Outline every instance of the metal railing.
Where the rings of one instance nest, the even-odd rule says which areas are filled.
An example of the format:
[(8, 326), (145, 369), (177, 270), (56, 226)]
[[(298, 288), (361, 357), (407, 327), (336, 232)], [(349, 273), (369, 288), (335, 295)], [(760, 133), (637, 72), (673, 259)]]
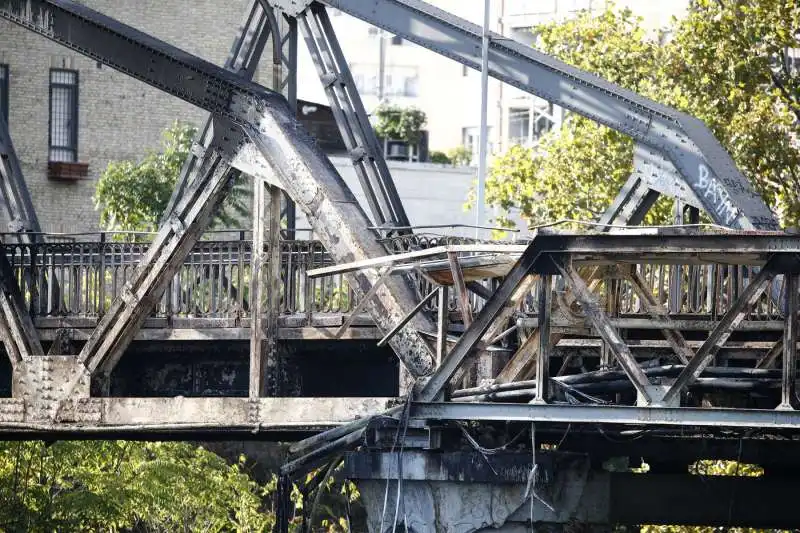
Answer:
[[(147, 252), (148, 242), (119, 242), (102, 238), (92, 242), (67, 241), (26, 244), (5, 242), (4, 247), (33, 317), (101, 317), (129, 280)], [(180, 318), (248, 318), (250, 311), (251, 258), (252, 244), (246, 232), (237, 232), (236, 238), (228, 240), (203, 240), (198, 242), (175, 275), (154, 310), (154, 317)], [(636, 267), (656, 300), (673, 314), (702, 315), (715, 318), (721, 315), (755, 275), (753, 267), (721, 265), (682, 266), (641, 264)], [(311, 323), (315, 314), (346, 314), (351, 312), (359, 301), (343, 274), (312, 278), (305, 276), (308, 270), (330, 265), (332, 261), (319, 242), (311, 240), (281, 241), (281, 314), (305, 316), (305, 323)], [(602, 281), (596, 293), (605, 303), (614, 298), (616, 312), (620, 314), (647, 314), (641, 300), (627, 283)], [(387, 248), (394, 253), (448, 244), (463, 244), (465, 239), (413, 235), (387, 241)], [(749, 320), (773, 320), (782, 317), (782, 311), (766, 293), (750, 313)], [(537, 299), (535, 285), (521, 302), (519, 312), (535, 316)], [(428, 280), (410, 273), (421, 298), (435, 288)], [(485, 300), (470, 292), (470, 301), (474, 312), (479, 312)], [(500, 281), (496, 279), (482, 282), (491, 292)], [(458, 311), (455, 295), (450, 291), (450, 311)], [(433, 313), (437, 309), (433, 301), (427, 308)]]

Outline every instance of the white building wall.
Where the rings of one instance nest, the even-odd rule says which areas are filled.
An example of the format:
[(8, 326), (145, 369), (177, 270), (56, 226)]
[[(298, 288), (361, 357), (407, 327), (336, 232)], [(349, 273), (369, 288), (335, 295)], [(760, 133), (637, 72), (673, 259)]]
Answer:
[[(471, 168), (425, 163), (413, 163), (389, 161), (389, 168), (411, 224), (415, 226), (442, 225), (461, 225), (469, 227), (437, 228), (420, 228), (418, 233), (436, 233), (469, 237), (475, 237), (476, 214), (474, 209), (465, 209), (469, 194), (475, 183), (475, 170)], [(368, 217), (373, 220), (350, 159), (334, 156), (331, 161), (355, 195)], [(298, 214), (297, 228), (309, 228), (308, 222), (302, 215)], [(525, 228), (521, 219), (514, 217), (518, 228)], [(522, 234), (508, 234), (510, 239)], [(491, 220), (494, 214), (488, 213), (487, 219)], [(488, 238), (489, 232), (484, 231), (483, 236)]]
[[(471, 70), (466, 72), (459, 63), (406, 41), (392, 45), (392, 35), (381, 32), (365, 23), (347, 15), (330, 10), (332, 23), (354, 76), (362, 79), (373, 78), (370, 88), (376, 86), (380, 60), (380, 38), (385, 39), (385, 74), (392, 77), (417, 75), (416, 90), (414, 95), (387, 94), (385, 101), (404, 106), (414, 106), (426, 112), (430, 149), (444, 151), (463, 145), (465, 128), (478, 127), (480, 123), (480, 73)], [(327, 104), (327, 99), (307, 49), (301, 44), (299, 53), (298, 98)], [(483, 2), (478, 0), (431, 0), (430, 3), (477, 24), (483, 24)], [(498, 132), (499, 119), (500, 83), (492, 80), (490, 84), (489, 124)], [(362, 91), (361, 95), (369, 114), (380, 104), (377, 94), (369, 94)], [(493, 0), (493, 29), (498, 30), (501, 2)]]

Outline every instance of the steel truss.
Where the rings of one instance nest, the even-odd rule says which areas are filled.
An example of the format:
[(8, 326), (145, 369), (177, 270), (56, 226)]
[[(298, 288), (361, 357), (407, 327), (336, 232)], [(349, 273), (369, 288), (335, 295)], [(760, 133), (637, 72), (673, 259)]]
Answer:
[[(535, 390), (534, 400), (539, 403), (551, 401), (550, 384), (571, 383), (562, 377), (548, 377), (551, 350), (560, 337), (551, 333), (551, 275), (558, 274), (581, 309), (588, 324), (610, 350), (611, 362), (616, 361), (638, 395), (638, 403), (643, 406), (679, 407), (683, 392), (695, 384), (712, 383), (701, 379), (704, 370), (749, 312), (775, 276), (783, 275), (787, 281), (784, 291), (785, 305), (781, 409), (792, 409), (794, 404), (795, 361), (798, 339), (798, 276), (800, 272), (800, 237), (776, 232), (756, 234), (671, 231), (631, 230), (614, 234), (588, 234), (538, 233), (511, 269), (501, 273), (503, 281), (446, 355), (437, 369), (424, 383), (415, 399), (424, 403), (445, 399), (451, 386), (458, 388), (460, 371), (485, 348), (485, 334), (496, 322), (521, 286), (527, 288), (531, 277), (539, 279), (540, 286), (536, 335), (530, 335), (499, 375), (509, 378), (495, 380), (495, 385), (458, 392), (461, 398), (489, 396), (501, 390)], [(713, 264), (751, 265), (757, 272), (737, 297), (727, 303), (727, 310), (711, 328), (707, 339), (694, 351), (652, 295), (643, 297), (648, 291), (634, 265), (643, 263), (692, 265)], [(655, 384), (632, 352), (585, 279), (600, 279), (605, 276), (628, 281), (654, 321), (654, 328), (662, 330), (674, 357), (680, 364), (659, 375), (675, 377)], [(393, 268), (401, 271), (413, 267), (422, 269), (449, 268), (441, 259), (441, 266), (431, 260), (434, 256), (446, 257), (449, 265), (459, 261), (457, 252), (488, 253), (491, 248), (457, 247), (399, 256), (393, 261)], [(360, 266), (356, 264), (326, 268), (327, 272), (337, 269), (345, 271)], [(531, 374), (535, 376), (535, 382), (513, 383)], [(765, 357), (776, 359), (773, 348)], [(451, 283), (458, 285), (458, 277), (454, 275)], [(761, 361), (756, 367), (767, 366)]]
[[(542, 234), (536, 237), (474, 320), (465, 301), (468, 288), (457, 257), (449, 256), (451, 272), (467, 328), (449, 353), (443, 334), (447, 325), (440, 320), (437, 328), (418, 310), (435, 295), (431, 292), (421, 304), (403, 279), (363, 264), (386, 255), (372, 225), (336, 171), (298, 124), (291, 103), (296, 97), (293, 79), (298, 28), (310, 49), (374, 217), (384, 236), (410, 226), (325, 9), (327, 4), (475, 69), (479, 67), (481, 28), (417, 0), (346, 0), (253, 2), (224, 70), (70, 0), (0, 0), (0, 16), (208, 111), (212, 114), (190, 157), (156, 238), (123, 296), (114, 302), (75, 361), (79, 365), (63, 398), (92, 378), (109, 374), (226, 193), (226, 185), (238, 171), (264, 183), (284, 190), (303, 210), (326, 249), (337, 262), (359, 261), (363, 265), (348, 272), (358, 293), (369, 296), (366, 307), (412, 376), (424, 379), (416, 398), (428, 402), (445, 397), (448, 384), (470, 373), (470, 363), (502, 334), (521, 297), (538, 278), (542, 290), (540, 312), (546, 315), (552, 304), (547, 294), (551, 276), (559, 274), (571, 285), (567, 305), (578, 302), (636, 387), (643, 404), (653, 405), (674, 400), (696, 379), (772, 276), (793, 272), (795, 251), (780, 249), (780, 262), (767, 264), (745, 297), (694, 355), (679, 334), (666, 327), (665, 335), (679, 360), (688, 362), (672, 389), (662, 396), (653, 389), (591, 293), (608, 271), (589, 264), (581, 271), (571, 259), (585, 254), (580, 245), (605, 246), (619, 258), (631, 253), (630, 261), (661, 257), (652, 248), (615, 236), (572, 237), (572, 250)], [(636, 141), (634, 173), (600, 222), (613, 225), (639, 224), (660, 193), (670, 194), (685, 204), (702, 207), (720, 224), (740, 229), (775, 228), (774, 217), (702, 122), (646, 99), (498, 35), (490, 35), (489, 69), (492, 76), (633, 137)], [(547, 402), (547, 356), (559, 334), (548, 330), (549, 323), (533, 334), (498, 377), (498, 383), (514, 381), (535, 369), (538, 402)], [(286, 89), (286, 98), (250, 81), (270, 35), (273, 41), (274, 87)], [(8, 205), (19, 205), (22, 213), (30, 202), (20, 172), (5, 171), (4, 197)], [(265, 341), (259, 325), (253, 333), (253, 368), (272, 365), (259, 346)], [(256, 187), (259, 241), (254, 266), (262, 259), (264, 191)], [(785, 359), (794, 358), (796, 327), (788, 327)], [(251, 376), (251, 396), (265, 394), (260, 375)], [(704, 243), (696, 253), (730, 253), (731, 239), (713, 252)], [(426, 338), (437, 332), (438, 369)], [(665, 311), (650, 301), (651, 314), (663, 317)], [(787, 309), (797, 308), (796, 299), (788, 298)], [(270, 222), (270, 239), (276, 236), (274, 220)], [(276, 199), (270, 196), (271, 213), (276, 212)], [(785, 382), (784, 401), (792, 395)], [(697, 239), (683, 244), (697, 246)]]
[[(188, 187), (175, 203), (128, 288), (126, 296), (116, 301), (95, 330), (77, 359), (84, 375), (107, 374), (118, 360), (178, 266), (206, 226), (215, 206), (222, 200), (234, 167), (282, 187), (300, 205), (329, 253), (338, 261), (380, 256), (386, 254), (375, 233), (367, 229), (372, 225), (339, 175), (302, 129), (282, 96), (78, 4), (62, 0), (25, 2), (0, 1), (0, 15), (29, 29), (211, 112), (214, 116), (210, 146), (197, 149), (197, 162), (187, 165), (194, 177), (185, 181)], [(418, 332), (435, 329), (420, 315), (390, 343), (412, 375), (424, 375), (432, 369), (432, 350)], [(412, 291), (402, 280), (388, 280), (367, 307), (378, 324), (388, 331), (394, 321), (415, 305)], [(357, 292), (367, 293), (378, 276), (375, 272), (354, 273), (352, 283)]]

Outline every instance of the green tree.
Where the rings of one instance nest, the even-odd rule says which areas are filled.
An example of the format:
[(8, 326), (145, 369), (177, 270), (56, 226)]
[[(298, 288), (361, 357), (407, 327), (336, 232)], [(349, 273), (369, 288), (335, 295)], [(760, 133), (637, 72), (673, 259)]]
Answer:
[(413, 107), (403, 107), (383, 104), (376, 109), (375, 113), (377, 120), (375, 128), (377, 135), (385, 139), (395, 139), (404, 141), (410, 144), (417, 144), (421, 139), (423, 129), (427, 120), (426, 115), (423, 111)]
[(275, 515), (264, 505), (265, 497), (275, 489), (275, 482), (260, 486), (246, 474), (244, 458), (232, 465), (204, 448), (185, 443), (151, 443), (116, 441), (61, 441), (50, 445), (39, 442), (0, 442), (0, 529), (7, 531), (117, 531), (130, 530), (159, 532), (186, 531), (226, 531), (249, 532), (270, 531)]
[[(571, 20), (536, 27), (541, 50), (634, 91), (698, 117), (708, 125), (785, 226), (800, 225), (800, 145), (797, 141), (797, 124), (800, 117), (800, 84), (786, 57), (786, 48), (800, 47), (795, 31), (800, 25), (800, 8), (794, 0), (694, 0), (686, 18), (672, 23), (671, 32), (655, 34), (645, 32), (639, 19), (628, 10), (609, 10), (595, 17), (586, 12)], [(487, 201), (505, 211), (517, 208), (530, 223), (541, 223), (563, 218), (587, 220), (596, 219), (610, 203), (632, 170), (632, 139), (575, 114), (568, 114), (561, 129), (545, 134), (535, 148), (513, 147), (494, 161), (487, 183)], [(646, 220), (653, 223), (668, 221), (670, 202), (661, 201)], [(509, 223), (505, 215), (499, 221)]]
[[(127, 231), (155, 231), (178, 180), (182, 166), (189, 154), (198, 129), (188, 124), (176, 122), (163, 133), (161, 150), (149, 153), (140, 161), (123, 160), (110, 162), (98, 181), (94, 197), (95, 207), (100, 213), (100, 225), (108, 230)], [(215, 216), (213, 225), (219, 227), (235, 227), (249, 215), (250, 191), (247, 180), (237, 177), (231, 185), (232, 189)]]

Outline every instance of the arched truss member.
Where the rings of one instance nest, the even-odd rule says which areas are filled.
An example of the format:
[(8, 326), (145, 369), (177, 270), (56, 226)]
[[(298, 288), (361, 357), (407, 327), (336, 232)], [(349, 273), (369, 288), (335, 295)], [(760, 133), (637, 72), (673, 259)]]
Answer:
[[(775, 217), (704, 123), (698, 119), (656, 102), (551, 57), (526, 45), (494, 33), (490, 37), (488, 75), (632, 137), (637, 143), (635, 172), (631, 179), (644, 182), (651, 190), (677, 197), (686, 203), (704, 209), (718, 224), (739, 229), (778, 229)], [(326, 0), (305, 3), (289, 0), (273, 0), (272, 4), (300, 17), (320, 9), (320, 3), (332, 7), (474, 69), (480, 69), (482, 29), (478, 26), (419, 0)]]

